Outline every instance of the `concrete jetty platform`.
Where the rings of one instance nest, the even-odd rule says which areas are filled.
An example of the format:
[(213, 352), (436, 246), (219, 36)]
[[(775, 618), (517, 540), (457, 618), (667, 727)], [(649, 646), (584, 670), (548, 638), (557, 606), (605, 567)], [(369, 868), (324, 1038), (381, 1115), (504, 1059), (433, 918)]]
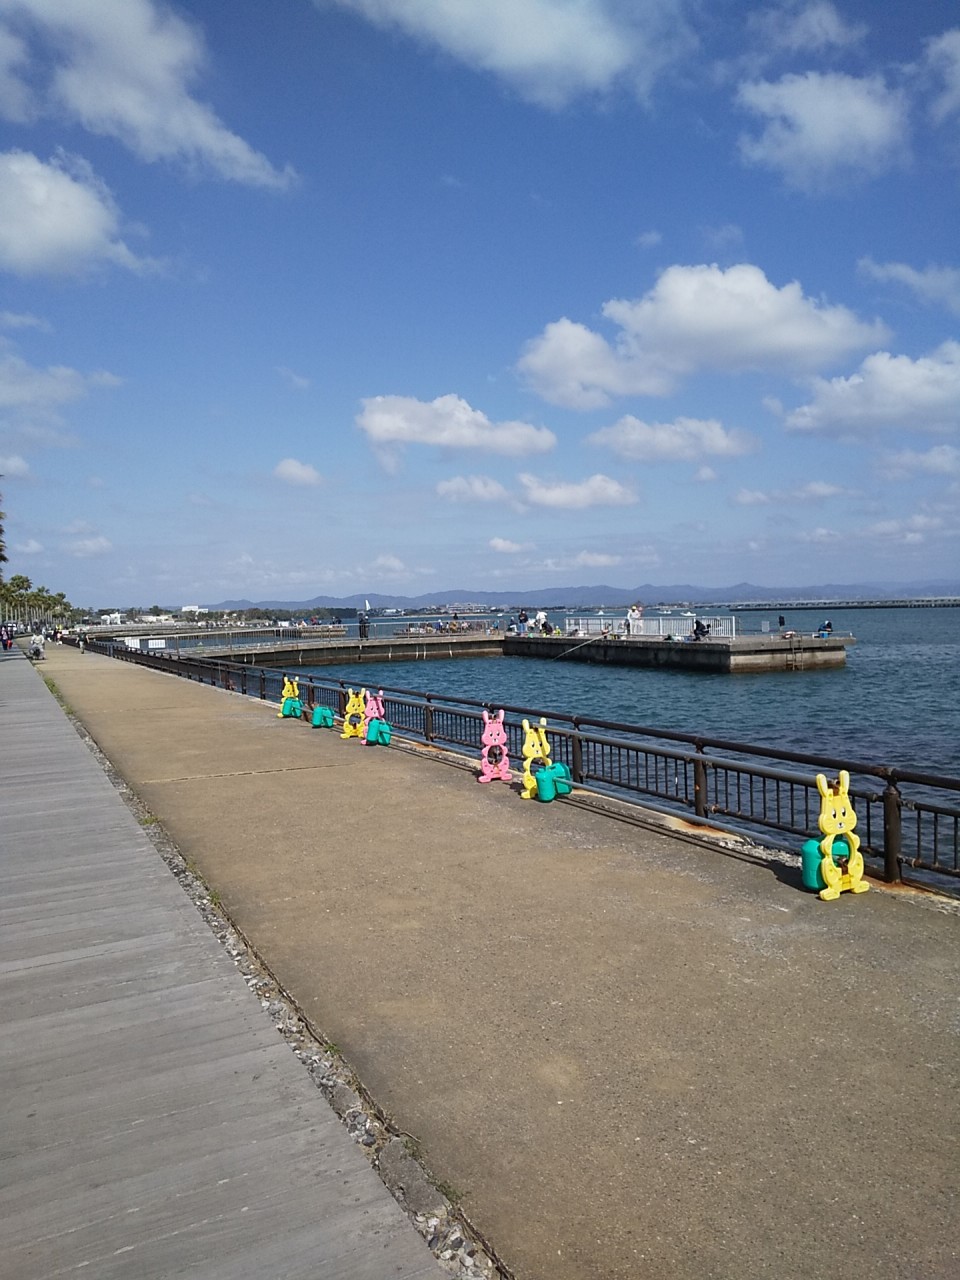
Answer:
[(132, 1280), (191, 1275), (211, 1280), (423, 1278), (445, 1274), (259, 1006), (258, 1001), (147, 839), (136, 820), (25, 657), (18, 651), (0, 656), (0, 1018), (0, 1273), (8, 1280), (74, 1275)]
[(206, 642), (201, 652), (204, 657), (219, 658), (242, 664), (281, 667), (423, 661), (434, 659), (500, 656), (551, 659), (638, 668), (651, 668), (721, 674), (816, 670), (844, 666), (847, 647), (855, 642), (854, 637), (798, 635), (785, 637), (774, 634), (711, 639), (696, 643), (659, 637), (583, 637), (457, 633), (434, 636), (398, 636), (367, 639), (304, 640), (296, 643), (266, 643), (247, 649), (233, 643), (219, 646)]
[[(906, 1280), (955, 1277), (960, 1269), (958, 1200), (960, 919), (930, 898), (880, 889), (827, 904), (801, 890), (797, 861), (691, 836), (686, 827), (614, 805), (602, 811), (585, 797), (547, 805), (524, 801), (507, 784), (476, 785), (473, 764), (402, 745), (372, 748), (276, 715), (276, 707), (94, 654), (51, 647), (45, 669), (96, 741), (193, 862), (314, 1024), (336, 1043), (369, 1089), (521, 1280)], [(49, 1037), (29, 1044), (18, 1090), (29, 1089), (30, 1071), (71, 1073), (69, 1045)], [(28, 839), (45, 762), (34, 754), (12, 789)], [(73, 798), (54, 763), (44, 786), (54, 812)], [(57, 1202), (55, 1181), (36, 1181), (27, 1203)], [(99, 846), (87, 841), (81, 870), (65, 886), (84, 885)], [(53, 986), (69, 1012), (79, 986), (64, 974)], [(226, 1129), (205, 1135), (208, 1154), (231, 1147)], [(30, 889), (29, 850), (12, 863)], [(21, 1092), (23, 1134), (31, 1100)], [(7, 1018), (27, 1017), (15, 999)]]

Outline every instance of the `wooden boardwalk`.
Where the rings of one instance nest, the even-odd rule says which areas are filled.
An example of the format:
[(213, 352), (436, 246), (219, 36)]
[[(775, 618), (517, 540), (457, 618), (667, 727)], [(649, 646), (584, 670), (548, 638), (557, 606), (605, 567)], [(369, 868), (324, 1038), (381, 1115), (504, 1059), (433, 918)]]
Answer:
[(5, 1280), (28, 1280), (79, 1273), (101, 1280), (192, 1275), (210, 1279), (400, 1280), (442, 1275), (437, 1263), (267, 1018), (230, 960), (154, 850), (137, 822), (26, 659), (17, 651), (0, 657), (0, 1268)]

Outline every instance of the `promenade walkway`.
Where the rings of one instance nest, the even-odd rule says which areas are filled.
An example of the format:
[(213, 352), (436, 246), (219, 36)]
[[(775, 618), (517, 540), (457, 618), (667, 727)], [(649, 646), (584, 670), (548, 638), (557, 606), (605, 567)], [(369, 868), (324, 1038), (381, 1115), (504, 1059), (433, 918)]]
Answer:
[(438, 1264), (261, 1009), (230, 960), (156, 853), (132, 814), (20, 650), (0, 658), (0, 1275), (11, 1280), (82, 1274), (98, 1280), (186, 1276), (228, 1280), (377, 1280), (441, 1276)]
[[(642, 828), (578, 805), (525, 803), (503, 783), (482, 787), (445, 757), (343, 741), (337, 733), (278, 718), (274, 707), (99, 656), (53, 647), (44, 668), (98, 744), (179, 845), (317, 1028), (335, 1042), (381, 1107), (418, 1140), (423, 1157), (522, 1280), (800, 1280), (918, 1280), (959, 1274), (958, 917), (907, 894), (881, 890), (827, 904), (802, 892), (794, 868), (692, 842), (655, 823)], [(12, 794), (59, 797), (60, 778), (39, 760), (25, 770)], [(88, 855), (67, 886), (83, 884), (96, 858)], [(60, 982), (56, 998), (70, 1007), (78, 987)], [(215, 1162), (221, 1142), (209, 1132), (204, 1150)], [(58, 1062), (71, 1061), (61, 1036)], [(35, 683), (30, 705), (45, 705)], [(43, 1205), (42, 1184), (29, 1203)]]

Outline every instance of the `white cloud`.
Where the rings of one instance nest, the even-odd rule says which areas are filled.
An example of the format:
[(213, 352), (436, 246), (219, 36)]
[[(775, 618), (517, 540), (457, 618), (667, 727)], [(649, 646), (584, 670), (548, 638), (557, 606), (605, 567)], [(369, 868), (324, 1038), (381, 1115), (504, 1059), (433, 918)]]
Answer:
[(882, 457), (880, 465), (884, 472), (899, 478), (922, 473), (926, 474), (949, 476), (960, 475), (960, 449), (949, 445), (939, 445), (923, 452), (907, 450), (886, 454)]
[(65, 404), (82, 398), (94, 387), (108, 387), (117, 385), (120, 381), (115, 376), (102, 371), (86, 375), (66, 366), (51, 366), (45, 369), (34, 367), (17, 355), (0, 351), (0, 410), (9, 410), (22, 419), (37, 418), (58, 421), (56, 409)]
[(859, 260), (858, 266), (863, 273), (881, 282), (894, 281), (904, 284), (925, 302), (944, 305), (955, 314), (960, 315), (960, 268), (930, 265), (921, 271), (903, 263), (877, 263), (867, 256)]
[(705, 456), (736, 457), (752, 451), (756, 446), (754, 439), (746, 433), (738, 430), (727, 431), (717, 420), (700, 420), (680, 417), (669, 423), (646, 423), (628, 414), (612, 426), (598, 430), (587, 438), (588, 442), (608, 447), (625, 459), (636, 461), (696, 461)]
[(622, 563), (622, 556), (611, 554), (582, 551), (574, 557), (572, 564), (576, 567), (610, 567)]
[(276, 371), (283, 379), (290, 386), (296, 390), (305, 390), (309, 388), (311, 384), (310, 379), (296, 373), (290, 369), (284, 366), (277, 366)]
[(771, 497), (762, 491), (742, 488), (735, 495), (734, 500), (737, 505), (746, 506), (770, 505), (771, 501)]
[(851, 491), (834, 483), (825, 481), (812, 481), (794, 491), (791, 496), (798, 501), (821, 501), (829, 498), (841, 496), (849, 496)]
[(26, 476), (29, 472), (29, 465), (20, 455), (14, 454), (0, 457), (0, 476), (11, 477), (19, 477)]
[(292, 458), (287, 458), (280, 461), (274, 469), (273, 473), (275, 477), (289, 484), (300, 486), (316, 486), (322, 482), (322, 478), (319, 472), (310, 464), (304, 463)]
[(106, 262), (139, 272), (157, 267), (154, 261), (138, 258), (119, 237), (119, 213), (109, 192), (85, 162), (62, 155), (47, 164), (29, 152), (13, 151), (0, 154), (0, 268), (23, 276), (46, 274), (73, 274), (95, 263)]
[(68, 554), (78, 558), (87, 558), (105, 554), (113, 549), (110, 541), (101, 535), (79, 539), (67, 544), (64, 548)]
[(778, 288), (752, 263), (727, 267), (704, 265), (667, 267), (651, 290), (639, 300), (610, 300), (601, 308), (605, 317), (620, 328), (611, 346), (603, 336), (566, 318), (547, 325), (542, 334), (527, 344), (517, 367), (535, 390), (547, 400), (570, 408), (591, 409), (608, 405), (612, 396), (668, 394), (682, 376), (704, 369), (798, 372), (817, 369), (890, 337), (882, 322), (865, 323), (847, 308), (805, 297), (797, 281)]
[(938, 517), (916, 514), (908, 517), (885, 520), (866, 527), (864, 531), (866, 536), (908, 545), (919, 545), (926, 541), (927, 535), (940, 529), (944, 522)]
[(488, 544), (491, 549), (498, 553), (505, 554), (517, 554), (529, 548), (530, 544), (522, 544), (500, 537), (494, 537), (489, 540)]
[(803, 529), (798, 532), (797, 537), (799, 541), (816, 545), (832, 545), (847, 540), (839, 532), (823, 526), (818, 526), (811, 529)]
[(804, 189), (814, 188), (840, 177), (878, 174), (901, 162), (907, 154), (908, 118), (906, 99), (901, 92), (888, 88), (880, 77), (857, 78), (838, 73), (810, 72), (786, 75), (776, 82), (760, 81), (741, 84), (736, 98), (739, 106), (766, 120), (760, 135), (740, 137), (740, 153), (746, 162), (779, 171), (790, 185)]
[(607, 92), (621, 82), (642, 97), (646, 95), (660, 72), (695, 46), (695, 37), (685, 20), (683, 0), (632, 0), (628, 6), (611, 0), (474, 0), (335, 0), (339, 5), (383, 27), (399, 29), (410, 36), (430, 42), (473, 69), (496, 74), (532, 102), (555, 108), (583, 94)]
[(620, 506), (636, 502), (636, 496), (620, 483), (602, 474), (596, 474), (581, 482), (545, 482), (530, 474), (522, 474), (518, 477), (524, 489), (524, 499), (533, 505), (552, 508), (583, 509), (595, 506)]
[[(220, 121), (212, 108), (192, 96), (191, 89), (204, 67), (205, 53), (200, 30), (154, 0), (54, 0), (3, 0), (4, 15), (30, 43), (8, 48), (0, 102), (16, 120), (28, 109), (36, 114), (56, 114), (77, 121), (94, 134), (116, 138), (144, 161), (175, 160), (233, 181), (270, 188), (287, 188), (294, 176), (291, 169), (279, 170)], [(17, 77), (15, 68), (29, 46), (34, 56), (24, 75)]]
[(364, 400), (362, 412), (356, 417), (356, 423), (377, 446), (399, 446), (410, 444), (426, 444), (448, 449), (475, 449), (504, 455), (519, 456), (546, 452), (554, 447), (557, 438), (548, 429), (517, 421), (493, 423), (481, 412), (456, 395), (448, 394), (429, 402), (402, 396), (380, 396)]
[(795, 431), (868, 433), (885, 427), (916, 431), (956, 431), (960, 417), (960, 343), (948, 340), (930, 355), (917, 359), (880, 352), (867, 356), (855, 375), (827, 380), (820, 378), (812, 380), (813, 396), (811, 401), (787, 414), (784, 425)]
[(41, 553), (44, 549), (42, 543), (32, 538), (23, 543), (15, 544), (14, 549), (18, 554), (25, 555), (32, 555)]
[(438, 482), (435, 489), (439, 496), (455, 501), (498, 502), (507, 500), (509, 496), (508, 490), (501, 484), (489, 477), (472, 475), (467, 477), (459, 476)]
[(16, 313), (8, 311), (0, 311), (0, 328), (11, 330), (32, 328), (44, 332), (50, 332), (50, 326), (46, 321), (30, 313)]
[(402, 561), (394, 555), (390, 554), (381, 554), (375, 558), (371, 566), (374, 571), (378, 571), (390, 574), (403, 573), (407, 572), (406, 567)]
[(16, 123), (28, 123), (32, 114), (30, 90), (21, 76), (29, 61), (29, 55), (24, 40), (0, 26), (0, 116)]
[(663, 238), (661, 232), (651, 229), (640, 233), (636, 238), (636, 245), (641, 248), (651, 248), (660, 244)]
[(955, 28), (929, 41), (927, 47), (927, 61), (930, 68), (941, 81), (943, 86), (932, 105), (931, 113), (936, 123), (942, 123), (951, 116), (960, 112), (960, 28)]
[(844, 20), (830, 0), (814, 0), (806, 4), (790, 4), (763, 9), (748, 16), (748, 26), (758, 34), (765, 46), (771, 46), (793, 53), (822, 52), (831, 48), (844, 48), (860, 42), (867, 32), (867, 27), (862, 24), (851, 25)]
[(701, 483), (708, 483), (717, 480), (717, 474), (714, 469), (708, 466), (703, 466), (698, 468), (694, 476), (695, 481)]

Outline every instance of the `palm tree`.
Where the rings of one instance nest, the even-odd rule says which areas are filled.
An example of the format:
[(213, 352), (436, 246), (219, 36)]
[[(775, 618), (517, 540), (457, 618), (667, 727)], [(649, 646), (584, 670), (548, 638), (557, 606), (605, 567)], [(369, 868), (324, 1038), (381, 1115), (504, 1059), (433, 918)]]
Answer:
[(24, 616), (27, 611), (29, 593), (32, 589), (32, 581), (22, 573), (11, 576), (7, 584), (10, 610), (15, 619), (21, 622), (25, 621)]

